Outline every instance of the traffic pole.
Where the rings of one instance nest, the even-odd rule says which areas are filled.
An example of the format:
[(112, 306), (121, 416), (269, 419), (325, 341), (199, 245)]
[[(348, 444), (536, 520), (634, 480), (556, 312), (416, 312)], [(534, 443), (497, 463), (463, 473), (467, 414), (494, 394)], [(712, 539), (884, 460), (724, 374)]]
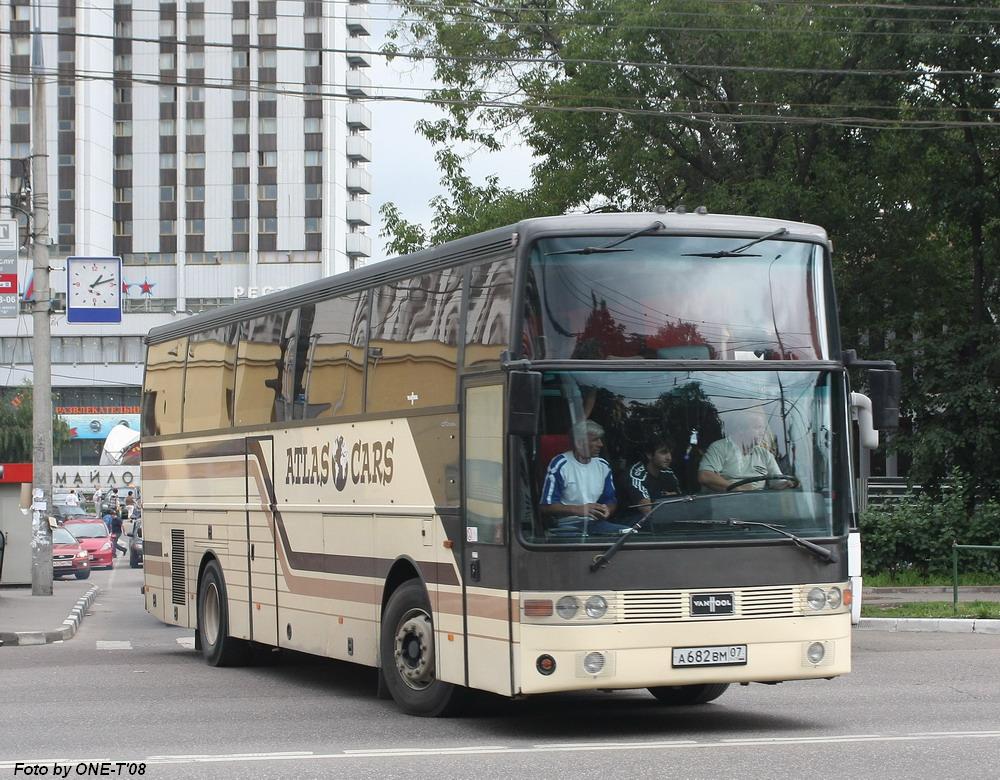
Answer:
[(34, 299), (32, 305), (33, 327), (33, 401), (32, 584), (32, 595), (51, 596), (53, 592), (52, 539), (48, 518), (51, 510), (52, 454), (53, 441), (51, 385), (49, 251), (49, 224), (47, 160), (46, 87), (44, 75), (39, 11), (36, 5), (32, 55), (32, 162)]

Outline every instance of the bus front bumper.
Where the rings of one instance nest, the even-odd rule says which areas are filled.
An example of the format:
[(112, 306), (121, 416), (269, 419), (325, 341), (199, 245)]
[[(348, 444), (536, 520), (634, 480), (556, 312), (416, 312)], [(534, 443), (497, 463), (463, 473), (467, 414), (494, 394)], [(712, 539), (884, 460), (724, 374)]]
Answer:
[[(703, 621), (685, 623), (585, 625), (566, 626), (522, 623), (515, 657), (518, 663), (515, 672), (520, 694), (592, 689), (621, 689), (731, 682), (772, 682), (837, 676), (851, 671), (851, 634), (850, 613), (793, 618)], [(719, 648), (738, 648), (745, 645), (745, 658), (725, 665), (675, 666), (674, 649)], [(693, 649), (689, 659), (711, 658), (714, 653), (704, 650), (699, 654)], [(732, 655), (743, 656), (742, 650), (732, 650)]]

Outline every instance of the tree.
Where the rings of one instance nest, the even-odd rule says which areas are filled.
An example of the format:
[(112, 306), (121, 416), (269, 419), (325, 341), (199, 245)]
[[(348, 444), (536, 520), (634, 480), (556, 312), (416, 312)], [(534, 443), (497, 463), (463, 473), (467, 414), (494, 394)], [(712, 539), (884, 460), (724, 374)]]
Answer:
[[(0, 462), (9, 463), (32, 463), (33, 420), (32, 415), (32, 387), (27, 383), (19, 388), (8, 388), (0, 397)], [(70, 438), (69, 426), (54, 413), (53, 418), (53, 452), (57, 453)]]
[(433, 228), (423, 233), (396, 213), (385, 229), (397, 238), (409, 230), (424, 245), (512, 221), (519, 213), (537, 215), (582, 210), (643, 210), (657, 204), (705, 205), (712, 211), (755, 214), (821, 223), (836, 240), (835, 260), (845, 344), (899, 362), (906, 375), (904, 401), (913, 429), (897, 440), (922, 482), (937, 482), (955, 464), (972, 476), (979, 494), (1000, 492), (1000, 456), (991, 442), (1000, 428), (998, 266), (1000, 262), (1000, 102), (1000, 11), (962, 0), (929, 5), (839, 5), (673, 0), (499, 0), (485, 4), (402, 0), (406, 15), (387, 51), (432, 60), (445, 117), (417, 128), (444, 150), (459, 142), (497, 148), (504, 135), (516, 130), (536, 154), (532, 186), (524, 193), (510, 192), (494, 177), (483, 188), (471, 184), (453, 153), (440, 156), (448, 196), (436, 201)]

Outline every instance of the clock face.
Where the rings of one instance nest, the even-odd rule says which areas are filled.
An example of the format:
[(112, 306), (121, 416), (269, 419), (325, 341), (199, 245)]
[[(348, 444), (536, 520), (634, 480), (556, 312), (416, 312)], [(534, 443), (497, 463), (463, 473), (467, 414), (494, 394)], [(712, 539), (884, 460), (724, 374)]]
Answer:
[(68, 302), (72, 307), (105, 309), (109, 308), (118, 309), (120, 305), (121, 284), (119, 260), (93, 259), (80, 259), (69, 264), (68, 273)]

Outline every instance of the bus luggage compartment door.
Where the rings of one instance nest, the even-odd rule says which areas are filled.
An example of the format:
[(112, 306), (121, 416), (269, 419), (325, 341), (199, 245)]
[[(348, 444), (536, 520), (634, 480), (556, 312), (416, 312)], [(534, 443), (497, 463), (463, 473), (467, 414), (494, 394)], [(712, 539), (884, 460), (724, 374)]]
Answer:
[(249, 591), (249, 617), (251, 640), (275, 647), (279, 644), (277, 605), (277, 593), (275, 493), (273, 483), (273, 439), (269, 437), (247, 437), (245, 441), (246, 465), (247, 539), (247, 564)]

